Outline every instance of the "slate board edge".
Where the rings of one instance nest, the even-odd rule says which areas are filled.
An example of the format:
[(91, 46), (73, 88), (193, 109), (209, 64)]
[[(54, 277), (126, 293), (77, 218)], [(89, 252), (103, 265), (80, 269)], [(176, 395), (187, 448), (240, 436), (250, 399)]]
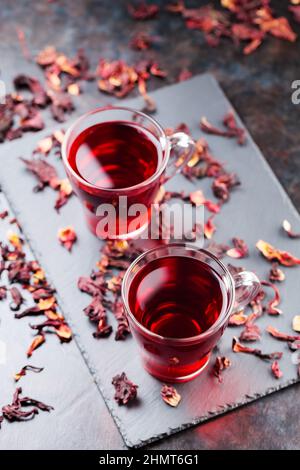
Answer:
[[(274, 387), (269, 388), (263, 393), (256, 394), (253, 396), (246, 395), (244, 400), (237, 403), (228, 403), (226, 406), (211, 412), (206, 415), (197, 417), (191, 422), (189, 422), (175, 428), (170, 428), (168, 432), (156, 435), (144, 441), (133, 442), (128, 438), (126, 430), (123, 426), (122, 422), (115, 414), (110, 405), (113, 398), (113, 387), (111, 396), (106, 395), (101, 385), (101, 380), (96, 373), (96, 369), (93, 364), (80, 340), (80, 335), (77, 333), (72, 321), (65, 312), (64, 303), (59, 294), (57, 294), (58, 303), (63, 314), (70, 325), (74, 334), (74, 339), (79, 350), (93, 378), (95, 383), (101, 394), (110, 413), (113, 418), (120, 433), (123, 438), (126, 445), (130, 448), (139, 448), (144, 446), (150, 444), (179, 432), (192, 427), (221, 415), (278, 391), (299, 382), (299, 378), (293, 379)], [(269, 170), (287, 204), (289, 204), (296, 216), (300, 219), (299, 213), (276, 176), (247, 129), (230, 103), (231, 108), (237, 116), (238, 120), (246, 130), (247, 137), (255, 147), (256, 153), (260, 155), (260, 159)], [(36, 259), (43, 265), (43, 256), (35, 246), (35, 241), (29, 238), (26, 232), (26, 220), (23, 221), (22, 214), (18, 211), (9, 197), (9, 192), (5, 187), (5, 179), (2, 180), (0, 173), (1, 186), (11, 208), (18, 220), (20, 220), (24, 235)], [(210, 79), (226, 101), (229, 101), (215, 78), (210, 74), (200, 74), (201, 78), (205, 76)], [(49, 282), (56, 288), (56, 285), (46, 271)], [(195, 80), (200, 77), (198, 75), (190, 79), (190, 81)], [(51, 128), (49, 128), (47, 133), (51, 133)], [(9, 144), (9, 143), (4, 146), (4, 151)], [(32, 135), (25, 138), (32, 139)], [(158, 91), (166, 87), (161, 87)], [(176, 84), (168, 86), (175, 86)]]

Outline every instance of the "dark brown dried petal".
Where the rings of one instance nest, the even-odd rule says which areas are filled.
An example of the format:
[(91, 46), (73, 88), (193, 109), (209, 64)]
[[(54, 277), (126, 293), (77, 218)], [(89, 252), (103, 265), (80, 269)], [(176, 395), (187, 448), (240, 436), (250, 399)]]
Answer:
[(256, 349), (248, 347), (247, 347), (238, 342), (237, 338), (234, 337), (232, 341), (232, 348), (233, 352), (238, 353), (245, 353), (254, 355), (262, 359), (267, 360), (281, 359), (283, 352), (263, 353), (260, 349)]
[(163, 385), (160, 393), (162, 398), (164, 402), (173, 407), (177, 407), (179, 404), (181, 400), (181, 396), (173, 386)]
[(43, 371), (45, 369), (41, 367), (37, 367), (30, 365), (26, 365), (22, 367), (22, 368), (19, 372), (14, 375), (14, 378), (16, 382), (19, 381), (22, 376), (25, 376), (27, 371), (31, 371), (37, 373), (39, 373)]

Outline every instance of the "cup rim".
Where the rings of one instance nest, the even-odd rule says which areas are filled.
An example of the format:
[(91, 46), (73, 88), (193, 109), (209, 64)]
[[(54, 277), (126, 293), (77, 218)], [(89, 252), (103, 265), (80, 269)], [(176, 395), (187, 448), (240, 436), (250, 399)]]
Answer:
[[(170, 244), (153, 248), (148, 250), (137, 257), (127, 269), (123, 279), (121, 290), (122, 299), (126, 312), (135, 325), (148, 335), (159, 342), (167, 342), (173, 344), (173, 345), (178, 344), (196, 343), (209, 337), (224, 325), (232, 311), (235, 300), (234, 280), (230, 272), (223, 262), (218, 259), (214, 254), (209, 251), (202, 248), (198, 248), (188, 243), (170, 243)], [(133, 268), (146, 256), (158, 250), (174, 247), (180, 247), (185, 249), (203, 253), (214, 260), (221, 268), (227, 276), (230, 282), (230, 300), (223, 315), (220, 314), (216, 321), (204, 332), (194, 336), (182, 338), (165, 337), (151, 331), (139, 322), (131, 311), (129, 306), (128, 297), (126, 294), (129, 290), (126, 286), (128, 282), (128, 278)]]
[[(64, 136), (61, 148), (62, 159), (64, 164), (73, 177), (87, 187), (101, 191), (117, 193), (124, 193), (141, 188), (150, 184), (158, 177), (162, 174), (166, 167), (169, 159), (170, 151), (170, 143), (165, 132), (159, 123), (152, 117), (141, 111), (135, 110), (129, 107), (108, 105), (102, 107), (98, 107), (83, 114), (73, 122), (73, 123), (67, 130)], [(76, 173), (70, 164), (67, 157), (67, 143), (76, 127), (80, 123), (85, 120), (88, 116), (106, 111), (107, 110), (116, 110), (127, 111), (141, 116), (147, 119), (159, 130), (161, 137), (165, 139), (166, 146), (165, 151), (165, 155), (162, 160), (161, 164), (153, 174), (145, 180), (133, 186), (129, 186), (124, 188), (106, 188), (89, 183), (89, 182)]]

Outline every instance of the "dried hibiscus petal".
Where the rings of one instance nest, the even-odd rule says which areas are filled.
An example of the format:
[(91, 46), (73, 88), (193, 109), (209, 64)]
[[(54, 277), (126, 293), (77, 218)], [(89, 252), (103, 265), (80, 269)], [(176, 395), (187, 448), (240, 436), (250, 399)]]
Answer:
[(285, 275), (283, 271), (278, 267), (278, 263), (274, 262), (276, 263), (273, 263), (271, 268), (269, 272), (269, 280), (272, 282), (283, 282), (285, 279)]
[(115, 339), (118, 340), (123, 340), (130, 332), (129, 324), (127, 318), (125, 314), (123, 305), (122, 301), (117, 300), (114, 304), (113, 308), (113, 312), (116, 319), (118, 323), (117, 332), (116, 330)]
[(293, 330), (300, 333), (300, 315), (297, 315), (293, 317), (292, 326)]
[[(39, 410), (48, 412), (54, 409), (53, 407), (45, 404), (35, 399), (28, 397), (21, 397), (22, 389), (21, 387), (18, 387), (15, 392), (13, 396), (13, 400), (11, 404), (6, 405), (2, 407), (2, 414), (5, 419), (11, 422), (16, 421), (26, 421), (34, 418), (35, 415), (38, 414)], [(33, 407), (27, 411), (22, 410), (23, 406), (25, 408), (31, 406)]]
[(254, 355), (262, 359), (267, 360), (281, 359), (283, 352), (263, 353), (260, 349), (256, 349), (248, 347), (247, 347), (238, 342), (237, 338), (234, 337), (232, 341), (232, 348), (233, 352), (238, 353), (245, 353)]
[(120, 375), (113, 376), (112, 383), (115, 388), (115, 393), (114, 398), (119, 405), (127, 405), (128, 403), (136, 398), (138, 386), (129, 380), (124, 371)]
[(231, 366), (231, 360), (224, 356), (217, 356), (216, 359), (213, 369), (214, 370), (214, 374), (218, 379), (219, 383), (223, 382), (222, 373), (223, 371)]
[(0, 286), (0, 300), (2, 300), (6, 299), (7, 295), (7, 287), (5, 286)]
[(69, 226), (58, 231), (58, 238), (61, 244), (69, 251), (71, 251), (73, 245), (77, 239), (77, 236), (75, 231), (73, 227)]
[(285, 219), (282, 224), (282, 226), (283, 230), (287, 233), (290, 238), (300, 238), (300, 234), (299, 232), (297, 233), (292, 230), (292, 226), (291, 226), (290, 222), (289, 222)]
[(240, 326), (246, 324), (247, 318), (249, 318), (245, 315), (244, 314), (244, 310), (241, 311), (233, 314), (230, 317), (228, 325), (231, 326)]
[(272, 363), (271, 368), (271, 370), (274, 377), (277, 379), (281, 378), (283, 376), (283, 372), (280, 369), (279, 364), (277, 360), (276, 360)]
[(259, 240), (256, 245), (257, 248), (262, 254), (265, 258), (271, 261), (277, 261), (281, 264), (288, 267), (294, 266), (300, 264), (300, 259), (297, 258), (290, 254), (289, 252), (280, 250), (275, 248), (270, 244), (262, 240)]
[(68, 179), (64, 179), (59, 181), (58, 188), (58, 195), (57, 199), (55, 203), (55, 208), (58, 212), (61, 207), (65, 205), (71, 195), (72, 195), (73, 191), (72, 187)]
[(212, 190), (214, 194), (217, 198), (222, 200), (224, 202), (228, 201), (230, 194), (230, 190), (239, 185), (240, 185), (240, 181), (235, 173), (224, 173), (214, 179), (212, 186)]
[(179, 404), (181, 400), (181, 396), (173, 386), (163, 385), (160, 393), (162, 398), (164, 402), (173, 407), (177, 407)]
[(47, 104), (49, 99), (47, 94), (45, 90), (39, 81), (35, 78), (30, 77), (26, 75), (18, 75), (14, 80), (14, 84), (17, 89), (25, 88), (29, 89), (32, 93), (34, 97), (33, 98), (33, 103), (40, 107), (45, 107)]
[(207, 239), (211, 239), (213, 236), (216, 230), (216, 227), (214, 223), (213, 222), (213, 216), (211, 216), (207, 221), (204, 226), (204, 235)]
[(281, 332), (275, 328), (271, 326), (268, 326), (266, 330), (270, 335), (279, 340), (292, 342), (298, 340), (300, 340), (300, 335), (292, 335), (286, 334)]
[(37, 367), (30, 365), (26, 365), (22, 367), (22, 368), (19, 372), (14, 375), (14, 378), (16, 382), (20, 380), (21, 377), (25, 376), (27, 371), (31, 371), (37, 373), (39, 373), (43, 371), (45, 369), (41, 367)]
[(261, 331), (259, 327), (251, 321), (248, 318), (245, 324), (244, 330), (240, 333), (239, 340), (242, 341), (251, 342), (259, 340), (261, 337)]

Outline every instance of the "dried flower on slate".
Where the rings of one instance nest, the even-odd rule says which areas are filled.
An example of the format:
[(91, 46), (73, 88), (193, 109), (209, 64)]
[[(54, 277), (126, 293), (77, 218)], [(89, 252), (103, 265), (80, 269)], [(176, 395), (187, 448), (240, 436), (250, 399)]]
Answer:
[[(2, 407), (2, 413), (4, 418), (10, 422), (17, 421), (27, 421), (33, 419), (35, 415), (39, 413), (39, 410), (48, 412), (54, 409), (52, 406), (49, 406), (35, 399), (28, 397), (21, 397), (22, 389), (21, 387), (18, 387), (15, 392), (13, 396), (13, 400), (11, 404), (6, 405)], [(21, 408), (33, 407), (30, 410), (26, 411)]]
[(45, 335), (42, 331), (42, 333), (37, 335), (32, 342), (27, 352), (27, 357), (31, 357), (33, 352), (34, 351), (39, 347), (46, 341)]
[(189, 79), (193, 76), (191, 72), (187, 69), (182, 69), (179, 74), (177, 81), (180, 82), (181, 82), (185, 81)]
[(261, 339), (261, 331), (258, 325), (254, 324), (252, 320), (248, 319), (250, 318), (248, 317), (243, 331), (241, 333), (239, 337), (239, 341), (253, 342)]
[(296, 341), (288, 342), (288, 346), (291, 351), (296, 351), (300, 349), (300, 340), (294, 340)]
[(5, 210), (1, 212), (0, 215), (0, 219), (4, 220), (2, 219), (4, 219), (8, 216), (8, 212), (9, 211)]
[(295, 4), (288, 7), (288, 8), (291, 12), (293, 15), (294, 20), (298, 23), (300, 23), (300, 5), (297, 4), (299, 3), (295, 3), (295, 0), (294, 1), (292, 0), (292, 3)]
[(234, 337), (232, 341), (232, 351), (236, 353), (245, 353), (254, 355), (262, 359), (266, 360), (270, 360), (281, 359), (283, 352), (263, 353), (260, 349), (256, 349), (248, 347), (247, 347), (238, 342), (237, 338)]
[(273, 283), (266, 281), (261, 281), (261, 285), (266, 286), (272, 288), (274, 292), (274, 296), (272, 300), (269, 301), (266, 308), (265, 309), (269, 315), (278, 315), (283, 314), (281, 310), (277, 308), (281, 301), (281, 297), (277, 285), (276, 287)]
[(145, 32), (144, 31), (140, 31), (140, 32), (135, 33), (130, 42), (130, 46), (134, 49), (139, 50), (146, 50), (150, 48), (157, 41), (156, 37), (152, 36)]
[(37, 147), (34, 152), (35, 153), (39, 153), (47, 156), (52, 149), (53, 145), (53, 141), (51, 136), (43, 138), (39, 141)]
[(179, 404), (181, 400), (181, 396), (173, 386), (163, 385), (160, 393), (162, 398), (164, 402), (173, 407), (177, 407)]
[(283, 271), (278, 267), (278, 263), (274, 262), (276, 263), (273, 263), (271, 268), (269, 272), (269, 280), (272, 282), (283, 282), (285, 279), (285, 275)]
[(242, 311), (232, 314), (230, 317), (228, 325), (231, 326), (240, 326), (246, 324), (247, 319), (248, 317), (244, 314), (244, 310), (240, 310)]
[(219, 258), (223, 258), (229, 248), (229, 246), (225, 244), (219, 243), (213, 242), (215, 241), (210, 241), (206, 248), (209, 251), (217, 257)]
[(17, 89), (21, 89), (25, 88), (30, 90), (33, 95), (33, 104), (42, 108), (47, 105), (49, 99), (47, 94), (45, 90), (39, 81), (35, 78), (25, 75), (18, 75), (14, 80), (14, 84)]
[(293, 317), (292, 326), (293, 330), (300, 333), (300, 315), (297, 315)]
[[(14, 110), (16, 115), (18, 115), (20, 119), (20, 130), (26, 132), (31, 131), (35, 132), (44, 129), (45, 125), (39, 110), (31, 104), (24, 101), (15, 106)], [(9, 140), (12, 140), (11, 137), (8, 137)], [(18, 138), (22, 135), (17, 135)], [(17, 138), (14, 135), (13, 138)]]
[(7, 295), (7, 287), (5, 286), (0, 286), (0, 301), (6, 299)]
[(63, 320), (59, 319), (54, 320), (48, 319), (47, 320), (40, 324), (30, 325), (32, 329), (37, 330), (39, 334), (43, 332), (45, 328), (54, 328), (54, 332), (59, 338), (61, 342), (69, 342), (72, 338), (72, 332), (70, 328)]
[(229, 249), (226, 254), (231, 257), (234, 258), (244, 258), (248, 256), (249, 254), (249, 250), (247, 245), (244, 240), (235, 237), (231, 240), (234, 246), (234, 248)]
[(228, 201), (230, 193), (230, 190), (239, 185), (240, 185), (240, 181), (235, 173), (229, 173), (231, 174), (224, 173), (214, 179), (212, 186), (212, 190), (215, 196), (220, 199), (224, 202)]
[(222, 383), (223, 381), (222, 373), (223, 371), (231, 366), (231, 360), (224, 356), (217, 356), (216, 359), (215, 363), (213, 368), (214, 374), (218, 379), (219, 383)]
[(51, 99), (51, 104), (50, 108), (52, 115), (52, 116), (57, 122), (61, 123), (65, 122), (66, 118), (66, 113), (70, 113), (75, 109), (71, 97), (66, 93), (59, 93), (51, 92), (51, 94), (49, 90), (48, 94)]
[[(292, 29), (286, 17), (275, 17), (270, 6), (270, 0), (257, 0), (250, 2), (246, 0), (221, 0), (221, 4), (226, 10), (222, 11), (215, 9), (213, 5), (206, 5), (195, 8), (186, 8), (182, 0), (167, 6), (167, 10), (181, 15), (185, 21), (187, 28), (194, 29), (202, 31), (207, 44), (213, 47), (218, 46), (221, 38), (231, 38), (234, 44), (247, 43), (243, 47), (243, 52), (246, 56), (257, 49), (266, 37), (267, 33), (279, 38), (291, 41), (295, 41), (297, 36)], [(290, 10), (297, 16), (297, 11)]]
[(10, 289), (10, 293), (12, 298), (12, 302), (10, 304), (10, 308), (12, 311), (16, 311), (19, 310), (19, 309), (22, 304), (24, 300), (21, 293), (17, 287), (13, 287), (11, 288)]
[(77, 239), (77, 236), (75, 231), (73, 227), (69, 226), (58, 230), (58, 238), (60, 242), (68, 251), (72, 250), (73, 245)]
[[(212, 201), (208, 199), (206, 199), (202, 191), (203, 190), (197, 190), (189, 194), (189, 196), (191, 203), (197, 207), (203, 205), (211, 212), (215, 214), (220, 212), (220, 206)], [(181, 198), (183, 198), (182, 195)]]
[(53, 189), (57, 189), (60, 183), (58, 177), (56, 169), (50, 164), (41, 158), (37, 159), (27, 160), (29, 159), (20, 158), (25, 164), (28, 170), (34, 174), (37, 178), (39, 182), (37, 186), (33, 189), (36, 191), (40, 191), (47, 185), (51, 186)]
[(22, 251), (23, 240), (21, 238), (18, 234), (12, 231), (8, 231), (7, 236), (8, 241), (13, 245), (16, 250), (21, 251)]
[(114, 385), (115, 389), (115, 393), (114, 398), (119, 405), (127, 405), (128, 403), (136, 398), (138, 386), (129, 380), (124, 371), (120, 375), (116, 375), (112, 380), (112, 384)]
[(100, 91), (111, 94), (119, 98), (123, 98), (127, 95), (137, 86), (143, 97), (148, 96), (146, 92), (146, 81), (152, 76), (163, 78), (166, 76), (166, 73), (160, 69), (155, 62), (141, 61), (134, 66), (130, 66), (125, 62), (121, 60), (109, 62), (101, 58), (97, 70), (97, 74), (100, 78), (98, 81), (98, 87)]
[(245, 130), (242, 128), (238, 127), (235, 116), (233, 112), (234, 111), (230, 111), (224, 116), (223, 121), (223, 123), (226, 128), (227, 126), (228, 131), (234, 134), (234, 135), (237, 139), (239, 145), (244, 145), (246, 140), (245, 134)]
[(280, 250), (275, 248), (270, 244), (262, 240), (259, 240), (256, 245), (257, 248), (267, 260), (272, 261), (277, 261), (282, 265), (289, 267), (294, 266), (300, 264), (300, 259), (299, 259), (295, 257), (291, 254), (289, 252)]
[(154, 18), (158, 13), (159, 12), (159, 8), (157, 5), (153, 4), (148, 4), (144, 1), (141, 1), (136, 4), (130, 3), (129, 3), (127, 7), (130, 15), (133, 19), (138, 20), (142, 20), (142, 21)]
[(291, 226), (290, 222), (289, 222), (285, 219), (282, 224), (282, 227), (283, 229), (287, 234), (290, 238), (300, 238), (300, 234), (299, 232), (297, 233), (292, 230), (292, 226)]
[(293, 342), (293, 341), (300, 340), (300, 335), (292, 335), (286, 334), (281, 332), (275, 328), (271, 326), (268, 326), (266, 330), (270, 335), (277, 339), (282, 341), (286, 341)]
[(71, 185), (68, 179), (64, 179), (59, 181), (58, 191), (58, 195), (57, 199), (55, 203), (55, 208), (58, 212), (61, 207), (65, 205), (69, 198), (73, 193), (73, 190)]
[(21, 377), (25, 376), (27, 371), (31, 371), (37, 373), (39, 373), (43, 371), (45, 369), (41, 367), (37, 367), (30, 365), (26, 365), (22, 367), (22, 368), (19, 372), (14, 375), (14, 378), (16, 382), (20, 380), (21, 378)]
[(202, 117), (200, 122), (200, 126), (201, 130), (209, 134), (226, 137), (233, 138), (231, 137), (236, 137), (239, 144), (242, 145), (245, 143), (245, 130), (237, 126), (236, 120), (234, 115), (231, 110), (228, 114), (226, 114), (223, 120), (223, 123), (227, 130), (222, 130), (214, 126), (208, 121), (206, 117)]
[(274, 377), (277, 379), (281, 378), (283, 376), (283, 372), (280, 369), (278, 361), (275, 360), (272, 364), (271, 366), (271, 370)]

